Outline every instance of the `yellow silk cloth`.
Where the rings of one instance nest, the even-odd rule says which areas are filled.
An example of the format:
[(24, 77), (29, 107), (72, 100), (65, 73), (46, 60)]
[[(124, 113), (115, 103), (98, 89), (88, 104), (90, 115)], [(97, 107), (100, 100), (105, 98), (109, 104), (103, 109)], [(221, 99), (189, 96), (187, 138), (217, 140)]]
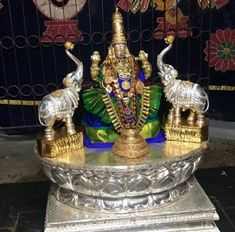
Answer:
[[(92, 143), (100, 142), (101, 143), (114, 142), (118, 137), (118, 135), (112, 128), (108, 127), (93, 127), (85, 126), (85, 131), (91, 142)], [(140, 134), (144, 139), (151, 138), (155, 137), (160, 131), (160, 122), (156, 119), (147, 122), (142, 129)]]

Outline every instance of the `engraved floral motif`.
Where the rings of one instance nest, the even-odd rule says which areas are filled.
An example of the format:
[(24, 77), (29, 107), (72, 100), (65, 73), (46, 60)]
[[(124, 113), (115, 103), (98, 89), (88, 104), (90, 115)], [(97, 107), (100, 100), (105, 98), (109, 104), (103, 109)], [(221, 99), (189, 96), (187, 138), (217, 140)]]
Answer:
[(144, 193), (165, 191), (187, 180), (193, 173), (198, 166), (202, 157), (200, 152), (199, 154), (195, 155), (184, 160), (180, 160), (177, 162), (160, 167), (151, 165), (147, 165), (141, 169), (131, 170), (128, 173), (119, 171), (119, 175), (116, 175), (117, 170), (106, 172), (106, 170), (101, 171), (93, 170), (71, 169), (56, 166), (42, 161), (42, 166), (47, 176), (54, 182), (63, 188), (77, 192), (82, 194), (86, 194), (96, 196), (110, 197), (110, 195), (117, 197), (140, 195)]
[(192, 178), (187, 181), (181, 184), (176, 186), (173, 188), (163, 192), (151, 194), (151, 193), (137, 197), (108, 198), (94, 197), (87, 195), (80, 195), (79, 193), (75, 192), (62, 188), (55, 184), (54, 183), (52, 191), (54, 195), (55, 195), (56, 199), (70, 206), (75, 208), (79, 208), (84, 207), (91, 210), (104, 211), (108, 211), (120, 213), (127, 212), (133, 212), (148, 209), (160, 207), (163, 205), (165, 205), (177, 200), (189, 190), (192, 186), (193, 178)]
[(96, 169), (96, 166), (92, 169), (84, 167), (74, 167), (59, 165), (45, 159), (41, 159), (42, 166), (47, 176), (55, 183), (53, 192), (58, 200), (73, 207), (86, 207), (90, 209), (101, 211), (129, 212), (161, 206), (177, 200), (181, 195), (185, 194), (192, 185), (191, 177), (198, 166), (202, 157), (203, 151), (198, 151), (176, 160), (171, 160), (163, 165), (156, 162), (151, 163), (141, 166), (134, 166), (128, 170), (124, 170), (113, 167), (113, 170), (102, 169)]

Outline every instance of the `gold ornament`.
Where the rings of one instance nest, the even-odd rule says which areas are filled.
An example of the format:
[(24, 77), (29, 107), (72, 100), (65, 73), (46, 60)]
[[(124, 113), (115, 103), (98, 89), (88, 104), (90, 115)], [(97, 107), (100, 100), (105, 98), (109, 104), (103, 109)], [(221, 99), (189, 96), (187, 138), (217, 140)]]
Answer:
[(128, 129), (122, 128), (120, 137), (116, 140), (112, 149), (113, 154), (122, 157), (134, 159), (132, 158), (138, 158), (143, 156), (149, 153), (149, 147), (145, 140), (140, 136), (140, 131), (138, 128), (132, 129)]
[(143, 70), (145, 74), (147, 80), (151, 75), (152, 73), (152, 67), (148, 60), (148, 55), (149, 54), (145, 53), (142, 49), (139, 53), (138, 59), (141, 61)]
[(130, 88), (130, 82), (126, 80), (121, 83), (123, 84), (121, 84), (123, 89), (125, 90), (129, 90)]
[(91, 60), (92, 64), (90, 70), (92, 80), (97, 80), (97, 79), (99, 72), (99, 68), (100, 56), (98, 51), (94, 51), (92, 57), (91, 55)]
[(115, 108), (112, 101), (110, 96), (108, 95), (110, 94), (106, 94), (104, 95), (103, 95), (102, 99), (105, 105), (106, 105), (107, 111), (108, 114), (112, 121), (112, 123), (116, 131), (119, 132), (120, 130), (123, 126), (123, 125), (118, 114), (118, 113)]
[(144, 89), (144, 83), (142, 81), (138, 80), (136, 84), (136, 87), (137, 93), (142, 94)]
[(168, 44), (172, 44), (174, 40), (175, 37), (172, 35), (170, 35), (165, 38), (164, 39), (165, 43)]
[(68, 41), (64, 44), (65, 49), (68, 50), (73, 50), (74, 48), (74, 44), (72, 42)]
[(139, 60), (143, 62), (147, 61), (148, 57), (148, 54), (146, 53), (142, 50), (139, 52), (139, 57), (138, 55)]
[(116, 71), (119, 75), (119, 78), (123, 80), (128, 79), (132, 78), (131, 77), (132, 71), (131, 62), (127, 59), (123, 59), (125, 60), (118, 60), (116, 65), (115, 66)]
[(109, 85), (110, 83), (111, 85), (114, 79), (114, 77), (112, 76), (106, 76), (104, 80), (105, 80), (105, 84), (108, 84)]
[(111, 85), (114, 79), (114, 75), (113, 77), (112, 73), (110, 69), (105, 69), (104, 78), (105, 84), (109, 85), (110, 83)]
[(144, 86), (143, 91), (141, 95), (141, 106), (139, 118), (137, 122), (136, 127), (137, 127), (141, 130), (143, 127), (149, 114), (149, 104), (150, 90), (149, 86)]
[(168, 121), (167, 122), (165, 125), (165, 132), (167, 140), (177, 141), (186, 142), (191, 142), (200, 143), (204, 141), (208, 141), (208, 123), (206, 120), (201, 128), (195, 125), (190, 124), (187, 120), (182, 119), (181, 123), (177, 125), (174, 124)]
[(209, 85), (209, 90), (212, 91), (235, 91), (235, 86), (230, 86), (224, 85), (218, 86), (220, 85)]
[(108, 84), (105, 88), (105, 89), (107, 93), (111, 93), (112, 91), (112, 87), (109, 85)]
[(118, 10), (118, 8), (116, 8), (116, 12), (113, 14), (112, 19), (112, 37), (112, 45), (120, 43), (124, 43), (127, 44), (127, 42), (124, 29), (123, 23), (123, 19), (121, 14)]
[[(63, 79), (63, 83), (65, 87), (72, 87), (73, 83), (73, 81), (70, 77), (66, 77)], [(58, 90), (57, 89), (57, 91), (58, 91)], [(54, 92), (54, 94), (55, 94), (55, 93)]]
[(42, 134), (38, 135), (37, 140), (37, 148), (40, 155), (44, 157), (54, 158), (55, 157), (68, 154), (70, 152), (83, 149), (83, 135), (82, 131), (69, 135), (68, 134), (65, 127), (63, 127), (59, 129), (58, 128), (55, 134), (55, 138), (53, 140), (49, 140)]

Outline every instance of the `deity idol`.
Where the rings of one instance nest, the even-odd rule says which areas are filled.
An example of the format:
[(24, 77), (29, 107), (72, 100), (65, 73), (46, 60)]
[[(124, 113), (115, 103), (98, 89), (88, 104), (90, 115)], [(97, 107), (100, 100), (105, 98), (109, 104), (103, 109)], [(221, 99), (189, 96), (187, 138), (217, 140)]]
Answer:
[(123, 129), (127, 130), (130, 136), (131, 129), (138, 129), (142, 137), (148, 142), (160, 142), (165, 139), (161, 133), (158, 113), (162, 91), (158, 85), (145, 86), (145, 82), (150, 78), (152, 71), (151, 65), (148, 61), (148, 54), (141, 50), (138, 57), (133, 56), (129, 51), (127, 47), (127, 41), (125, 35), (122, 15), (117, 9), (112, 18), (112, 28), (113, 26), (112, 43), (108, 49), (108, 53), (103, 63), (99, 66), (100, 57), (98, 52), (94, 51), (92, 58), (91, 75), (92, 79), (98, 83), (99, 88), (94, 87), (83, 90), (82, 97), (86, 111), (83, 121), (85, 132), (85, 145), (89, 147), (104, 147), (111, 146)]

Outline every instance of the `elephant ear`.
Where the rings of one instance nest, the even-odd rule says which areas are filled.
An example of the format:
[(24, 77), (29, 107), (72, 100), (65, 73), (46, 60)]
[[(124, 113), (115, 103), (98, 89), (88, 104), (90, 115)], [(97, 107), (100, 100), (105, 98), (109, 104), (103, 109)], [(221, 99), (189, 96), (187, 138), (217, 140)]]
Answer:
[(107, 112), (106, 107), (104, 103), (102, 98), (106, 93), (107, 92), (103, 89), (97, 88), (89, 88), (91, 89), (87, 89), (83, 90), (82, 94), (82, 98), (85, 109), (89, 112), (99, 117), (103, 123), (111, 124), (111, 120), (108, 113)]

